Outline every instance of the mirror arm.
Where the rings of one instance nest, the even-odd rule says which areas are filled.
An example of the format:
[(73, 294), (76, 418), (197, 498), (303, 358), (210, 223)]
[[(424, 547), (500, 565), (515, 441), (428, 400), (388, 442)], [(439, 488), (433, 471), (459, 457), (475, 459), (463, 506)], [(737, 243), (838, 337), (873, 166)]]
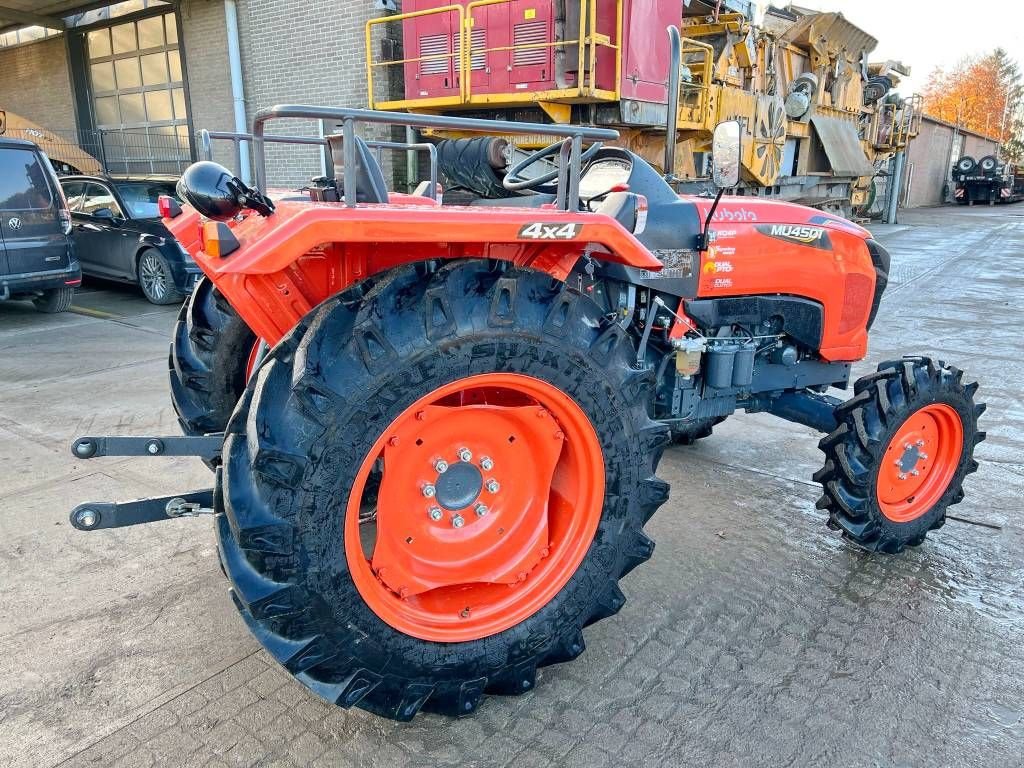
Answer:
[(697, 235), (697, 250), (699, 254), (705, 252), (709, 249), (710, 243), (709, 232), (712, 220), (724, 192), (724, 188), (719, 188), (715, 198), (705, 220), (703, 230)]

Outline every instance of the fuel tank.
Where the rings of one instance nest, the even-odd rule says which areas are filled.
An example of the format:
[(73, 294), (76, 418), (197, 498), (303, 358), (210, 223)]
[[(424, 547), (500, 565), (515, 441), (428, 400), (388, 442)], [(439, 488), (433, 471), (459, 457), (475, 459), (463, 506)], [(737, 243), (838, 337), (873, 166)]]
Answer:
[[(715, 212), (709, 230), (710, 247), (700, 256), (697, 298), (711, 298), (758, 295), (788, 295), (810, 299), (821, 304), (824, 313), (820, 356), (831, 361), (861, 360), (867, 352), (867, 330), (882, 289), (888, 264), (881, 270), (872, 255), (870, 232), (848, 220), (800, 205), (742, 197), (723, 197)], [(685, 197), (697, 207), (703, 220), (713, 204), (708, 198)]]

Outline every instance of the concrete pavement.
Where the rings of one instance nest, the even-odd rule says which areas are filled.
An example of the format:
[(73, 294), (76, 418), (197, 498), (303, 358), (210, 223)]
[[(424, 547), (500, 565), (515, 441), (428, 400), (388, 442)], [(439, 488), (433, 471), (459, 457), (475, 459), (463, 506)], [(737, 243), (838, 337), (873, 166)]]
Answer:
[(177, 429), (167, 394), (165, 355), (176, 308), (153, 308), (129, 288), (94, 284), (77, 296), (75, 313), (45, 317), (26, 304), (0, 303), (0, 765), (11, 766), (331, 765), (404, 766), (627, 766), (642, 765), (1021, 766), (1024, 749), (1024, 538), (1020, 512), (1024, 490), (1021, 313), (1024, 304), (1024, 206), (903, 212), (902, 225), (879, 234), (893, 255), (892, 277), (860, 375), (899, 353), (933, 353), (979, 378), (989, 438), (977, 450), (981, 464), (951, 522), (921, 548), (896, 557), (869, 556), (842, 542), (813, 507), (820, 491), (810, 478), (822, 461), (812, 431), (760, 415), (731, 417), (707, 441), (668, 450), (659, 473), (672, 484), (672, 497), (647, 527), (658, 546), (654, 558), (622, 582), (628, 602), (619, 615), (586, 630), (587, 653), (574, 663), (542, 671), (537, 690), (519, 698), (489, 697), (474, 718), (456, 721), (428, 715), (404, 725), (325, 705), (279, 669), (259, 648), (235, 613), (219, 570), (210, 519), (183, 520), (93, 534), (76, 533), (67, 523), (67, 511), (82, 501), (156, 495), (205, 485), (210, 473), (196, 460), (72, 460), (66, 446), (78, 434), (173, 434)]

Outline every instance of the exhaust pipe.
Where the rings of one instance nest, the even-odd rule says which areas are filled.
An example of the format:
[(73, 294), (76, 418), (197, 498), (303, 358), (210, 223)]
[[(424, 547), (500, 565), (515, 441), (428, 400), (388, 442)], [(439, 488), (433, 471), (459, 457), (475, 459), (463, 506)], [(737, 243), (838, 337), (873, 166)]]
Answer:
[(677, 126), (679, 93), (681, 82), (681, 38), (678, 26), (667, 26), (670, 46), (670, 62), (668, 76), (667, 122), (665, 156), (663, 167), (665, 180), (672, 184), (674, 178), (676, 126)]

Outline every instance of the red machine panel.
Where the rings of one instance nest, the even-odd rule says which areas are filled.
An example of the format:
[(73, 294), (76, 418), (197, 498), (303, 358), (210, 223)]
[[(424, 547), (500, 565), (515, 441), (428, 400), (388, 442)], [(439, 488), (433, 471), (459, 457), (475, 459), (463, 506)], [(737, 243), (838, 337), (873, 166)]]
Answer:
[[(447, 0), (406, 0), (402, 5), (405, 13), (440, 8), (457, 3), (463, 6), (469, 25), (470, 52), (469, 56), (470, 95), (533, 93), (577, 88), (579, 81), (579, 46), (575, 44), (554, 45), (561, 41), (576, 41), (580, 34), (580, 12), (590, 14), (590, 3), (577, 0), (513, 0), (469, 8), (470, 2), (451, 3)], [(459, 57), (440, 58), (459, 51), (458, 14), (448, 11), (403, 20), (404, 58), (431, 57), (424, 61), (415, 61), (405, 64), (405, 97), (412, 100), (460, 95)], [(679, 23), (681, 0), (622, 0), (624, 30), (632, 27), (636, 46), (644, 51), (643, 55), (632, 54), (642, 83), (658, 82), (664, 101), (664, 30), (668, 23)], [(589, 48), (584, 53), (584, 67), (595, 71), (595, 86), (604, 91), (614, 91), (616, 81), (617, 45), (617, 0), (596, 0), (594, 24), (585, 23), (611, 44), (595, 46), (596, 64), (589, 63)], [(640, 4), (644, 18), (630, 21), (634, 6)], [(657, 14), (651, 16), (648, 6), (658, 8)], [(650, 39), (661, 41), (651, 48)]]
[(669, 44), (666, 28), (671, 25), (679, 26), (683, 12), (683, 0), (623, 0), (623, 35), (625, 43), (622, 56), (621, 98), (660, 103), (667, 103), (667, 84), (666, 79), (669, 57)]
[[(431, 14), (404, 20), (403, 25), (404, 59), (411, 60), (404, 65), (405, 97), (409, 99), (434, 98), (460, 95), (461, 89), (459, 58), (460, 20), (457, 12), (450, 11)], [(406, 13), (451, 5), (444, 0), (407, 0), (402, 4)]]
[(514, 0), (507, 5), (509, 14), (506, 44), (514, 49), (508, 52), (508, 88), (497, 88), (494, 92), (510, 90), (551, 90), (556, 88), (554, 68), (554, 48), (549, 45), (555, 41), (555, 30), (552, 0)]

